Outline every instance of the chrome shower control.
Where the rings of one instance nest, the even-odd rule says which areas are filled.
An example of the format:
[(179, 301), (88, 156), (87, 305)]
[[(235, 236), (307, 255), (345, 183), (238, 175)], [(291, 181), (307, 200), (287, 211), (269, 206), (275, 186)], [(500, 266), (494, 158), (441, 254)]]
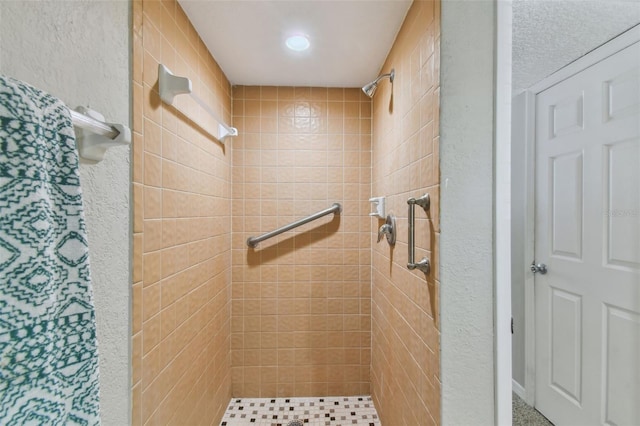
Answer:
[(385, 224), (384, 224), (379, 228), (378, 237), (377, 241), (380, 242), (383, 236), (386, 235), (387, 240), (390, 246), (395, 245), (396, 239), (396, 225), (395, 216), (387, 215)]

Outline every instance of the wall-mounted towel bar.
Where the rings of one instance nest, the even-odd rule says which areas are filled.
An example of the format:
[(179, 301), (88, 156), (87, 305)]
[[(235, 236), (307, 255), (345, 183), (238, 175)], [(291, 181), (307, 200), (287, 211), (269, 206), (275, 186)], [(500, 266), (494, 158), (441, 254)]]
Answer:
[(408, 262), (407, 266), (409, 270), (418, 269), (427, 275), (430, 271), (430, 264), (429, 259), (424, 258), (419, 262), (415, 263), (415, 206), (418, 205), (426, 211), (430, 209), (430, 198), (429, 194), (426, 194), (417, 199), (412, 197), (407, 200), (408, 206)]
[(113, 126), (93, 118), (78, 111), (70, 110), (71, 117), (73, 125), (78, 128), (89, 131), (92, 133), (106, 137), (114, 140), (120, 133), (117, 129), (113, 127)]
[(251, 237), (247, 239), (247, 245), (252, 248), (256, 247), (258, 243), (288, 231), (312, 221), (332, 213), (340, 214), (341, 210), (341, 205), (335, 202), (332, 206), (324, 210), (320, 211), (305, 218), (296, 221), (272, 231), (256, 237)]
[(109, 148), (114, 146), (130, 144), (132, 139), (131, 131), (128, 127), (121, 124), (109, 123), (104, 123), (104, 116), (98, 112), (85, 107), (78, 107), (76, 111), (70, 109), (72, 123), (76, 129), (78, 152), (81, 158), (96, 162), (103, 160), (105, 152)]
[[(169, 105), (173, 105), (175, 96), (182, 94), (189, 94), (194, 101), (209, 115), (217, 122), (217, 133), (207, 126), (202, 126), (206, 131), (219, 141), (223, 142), (228, 137), (233, 137), (238, 135), (237, 129), (224, 123), (209, 106), (209, 105), (193, 93), (191, 80), (185, 77), (175, 76), (164, 64), (158, 64), (158, 81), (159, 93), (162, 100)], [(186, 111), (180, 111), (184, 114)], [(193, 121), (198, 122), (191, 117)]]

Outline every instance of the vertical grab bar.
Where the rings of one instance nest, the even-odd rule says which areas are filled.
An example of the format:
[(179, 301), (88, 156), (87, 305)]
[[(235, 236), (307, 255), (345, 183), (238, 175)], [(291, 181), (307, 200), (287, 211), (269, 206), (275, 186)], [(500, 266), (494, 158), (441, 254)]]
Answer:
[(408, 208), (408, 260), (407, 269), (412, 270), (417, 269), (428, 275), (430, 271), (430, 262), (426, 257), (415, 264), (415, 205), (418, 205), (425, 210), (430, 209), (430, 197), (428, 193), (417, 199), (412, 197), (407, 200)]

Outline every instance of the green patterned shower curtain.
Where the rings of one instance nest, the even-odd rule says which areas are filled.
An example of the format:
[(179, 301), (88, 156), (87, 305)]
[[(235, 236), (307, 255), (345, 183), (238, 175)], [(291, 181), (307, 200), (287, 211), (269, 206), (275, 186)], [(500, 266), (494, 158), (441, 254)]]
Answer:
[(89, 268), (88, 247), (79, 179), (78, 158), (69, 110), (60, 100), (20, 81), (0, 75), (0, 425), (99, 425), (99, 392), (97, 340)]

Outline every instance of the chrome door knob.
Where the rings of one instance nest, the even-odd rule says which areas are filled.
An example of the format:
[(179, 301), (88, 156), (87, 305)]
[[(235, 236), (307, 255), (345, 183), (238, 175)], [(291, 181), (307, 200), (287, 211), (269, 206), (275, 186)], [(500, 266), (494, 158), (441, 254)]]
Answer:
[(538, 264), (532, 263), (530, 267), (530, 269), (535, 275), (535, 273), (539, 273), (543, 275), (547, 273), (547, 266), (544, 264), (540, 263)]

